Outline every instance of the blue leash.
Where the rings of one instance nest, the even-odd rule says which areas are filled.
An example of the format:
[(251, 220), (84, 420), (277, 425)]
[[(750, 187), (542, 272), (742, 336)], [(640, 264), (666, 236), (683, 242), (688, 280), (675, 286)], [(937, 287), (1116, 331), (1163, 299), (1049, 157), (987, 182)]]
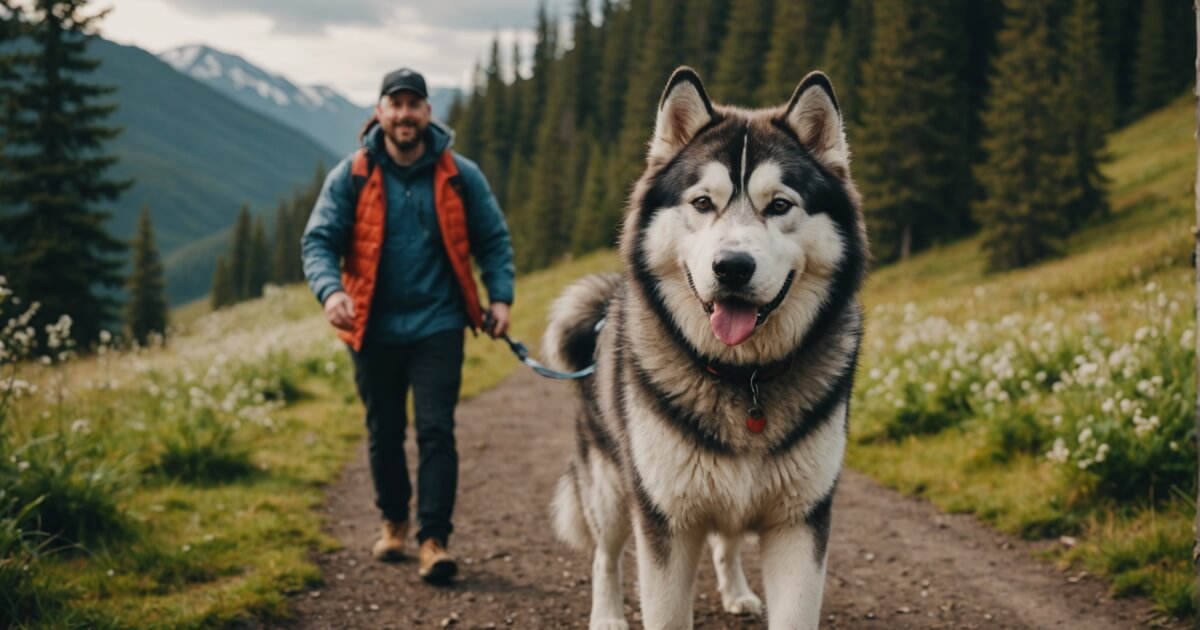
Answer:
[[(522, 342), (513, 340), (506, 334), (500, 337), (507, 343), (514, 354), (521, 362), (528, 366), (537, 374), (547, 378), (565, 380), (571, 380), (583, 378), (594, 373), (596, 365), (594, 363), (580, 370), (569, 372), (565, 372), (554, 370), (545, 366), (531, 357), (529, 349)], [(597, 322), (594, 331), (599, 332), (605, 322), (603, 318)]]

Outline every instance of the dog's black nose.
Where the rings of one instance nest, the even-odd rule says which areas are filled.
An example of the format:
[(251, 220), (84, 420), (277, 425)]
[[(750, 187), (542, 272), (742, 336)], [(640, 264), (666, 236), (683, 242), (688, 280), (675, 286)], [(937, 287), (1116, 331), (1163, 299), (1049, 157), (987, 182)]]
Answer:
[(719, 282), (729, 288), (739, 288), (746, 284), (752, 276), (756, 268), (756, 264), (753, 257), (743, 252), (721, 252), (713, 263), (713, 270)]

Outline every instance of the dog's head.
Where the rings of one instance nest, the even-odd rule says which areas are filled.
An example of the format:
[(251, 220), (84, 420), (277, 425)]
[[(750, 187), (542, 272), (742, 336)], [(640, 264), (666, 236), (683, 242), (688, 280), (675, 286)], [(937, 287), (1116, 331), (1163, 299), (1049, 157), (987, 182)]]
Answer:
[(859, 289), (868, 256), (859, 198), (850, 176), (849, 151), (837, 102), (830, 81), (818, 71), (805, 76), (787, 103), (771, 109), (749, 110), (712, 104), (697, 73), (686, 67), (673, 73), (661, 98), (647, 160), (649, 165), (634, 191), (622, 235), (622, 253), (648, 300), (673, 331), (704, 356), (735, 363), (761, 363), (781, 358), (800, 346), (825, 315), (839, 310)]

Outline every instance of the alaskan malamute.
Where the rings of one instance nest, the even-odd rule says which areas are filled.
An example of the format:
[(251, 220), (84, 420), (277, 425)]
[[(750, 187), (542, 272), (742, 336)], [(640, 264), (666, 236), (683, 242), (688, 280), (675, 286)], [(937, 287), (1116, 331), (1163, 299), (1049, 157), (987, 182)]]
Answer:
[(850, 177), (849, 152), (835, 95), (826, 76), (816, 71), (803, 79), (786, 105), (756, 111), (712, 104), (696, 72), (682, 67), (673, 73), (661, 98), (644, 173), (632, 193), (620, 238), (625, 273), (586, 277), (569, 288), (554, 305), (543, 346), (549, 362), (573, 371), (596, 361), (596, 374), (580, 381), (582, 406), (576, 422), (578, 445), (552, 502), (557, 533), (569, 544), (594, 551), (591, 629), (627, 628), (623, 613), (620, 559), (630, 533), (635, 534), (642, 618), (647, 628), (692, 628), (694, 576), (704, 540), (710, 543), (723, 605), (727, 612), (762, 615), (763, 603), (748, 587), (738, 551), (745, 533), (759, 535), (770, 629), (817, 628), (822, 598), (832, 503), (846, 444), (848, 408), (862, 331), (862, 315), (857, 295), (869, 261), (860, 197)]

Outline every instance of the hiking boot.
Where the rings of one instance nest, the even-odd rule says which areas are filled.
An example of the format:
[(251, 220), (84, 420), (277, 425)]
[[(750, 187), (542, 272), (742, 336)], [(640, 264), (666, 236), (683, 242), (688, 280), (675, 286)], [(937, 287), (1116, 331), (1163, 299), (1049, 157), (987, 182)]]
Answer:
[(418, 574), (428, 582), (435, 583), (446, 583), (457, 573), (457, 564), (447, 552), (443, 544), (435, 538), (431, 537), (422, 542), (418, 552)]
[(384, 561), (397, 561), (403, 559), (404, 543), (408, 528), (407, 522), (386, 520), (383, 520), (380, 537), (373, 546), (372, 553), (376, 559)]

